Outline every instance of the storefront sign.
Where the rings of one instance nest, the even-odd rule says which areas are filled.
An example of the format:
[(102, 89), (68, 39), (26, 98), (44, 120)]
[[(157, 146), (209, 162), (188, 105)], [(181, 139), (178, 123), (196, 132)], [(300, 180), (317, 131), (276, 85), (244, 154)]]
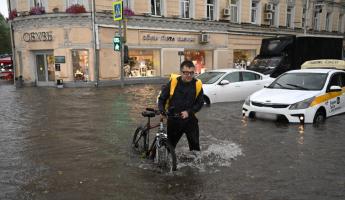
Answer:
[(55, 63), (65, 63), (65, 56), (55, 56)]
[(23, 35), (23, 39), (25, 42), (29, 42), (46, 41), (51, 41), (53, 40), (52, 33), (53, 32), (32, 32), (30, 33), (24, 33)]
[(161, 40), (159, 41), (163, 41), (176, 42), (174, 41), (181, 42), (195, 42), (196, 40), (196, 38), (194, 37), (183, 36), (165, 35), (156, 35), (146, 34), (144, 35), (143, 36), (143, 40), (156, 41)]

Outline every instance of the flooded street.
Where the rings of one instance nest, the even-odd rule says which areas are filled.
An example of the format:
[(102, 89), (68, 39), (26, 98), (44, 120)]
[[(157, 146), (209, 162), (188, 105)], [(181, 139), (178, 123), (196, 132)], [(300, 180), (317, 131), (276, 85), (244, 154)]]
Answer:
[(89, 88), (66, 88), (62, 89), (29, 87), (17, 89), (13, 85), (1, 84), (0, 89), (0, 199), (47, 199), (51, 200), (76, 199), (119, 199), (123, 200), (146, 199), (172, 199), (263, 200), (345, 200), (345, 135), (344, 130), (345, 114), (327, 119), (325, 124), (319, 126), (307, 125), (303, 127), (296, 124), (279, 123), (271, 121), (243, 119), (241, 112), (242, 102), (214, 104), (210, 107), (204, 107), (198, 115), (200, 128), (200, 139), (202, 150), (200, 154), (188, 151), (188, 145), (184, 135), (176, 150), (178, 157), (178, 172), (165, 174), (160, 172), (151, 161), (142, 158), (131, 151), (130, 144), (135, 128), (146, 120), (139, 114), (147, 107), (154, 107), (160, 85), (137, 85), (121, 87)]

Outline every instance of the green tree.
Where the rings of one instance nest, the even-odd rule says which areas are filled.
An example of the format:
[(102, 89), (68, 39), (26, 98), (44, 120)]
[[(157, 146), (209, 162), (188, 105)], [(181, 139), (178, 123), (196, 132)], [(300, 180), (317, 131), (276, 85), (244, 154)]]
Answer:
[(8, 25), (7, 21), (1, 13), (0, 16), (0, 54), (11, 53), (11, 45), (10, 32), (9, 23)]

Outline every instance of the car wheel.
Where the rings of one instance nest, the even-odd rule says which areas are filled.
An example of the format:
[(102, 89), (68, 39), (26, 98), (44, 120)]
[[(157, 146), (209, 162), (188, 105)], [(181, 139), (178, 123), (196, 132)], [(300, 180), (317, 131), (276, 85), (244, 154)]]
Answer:
[(204, 103), (207, 105), (205, 106), (210, 106), (210, 99), (206, 96), (204, 94), (203, 99), (204, 97)]
[(313, 122), (315, 124), (323, 123), (326, 119), (326, 115), (324, 110), (320, 109), (316, 112), (316, 113), (314, 117)]

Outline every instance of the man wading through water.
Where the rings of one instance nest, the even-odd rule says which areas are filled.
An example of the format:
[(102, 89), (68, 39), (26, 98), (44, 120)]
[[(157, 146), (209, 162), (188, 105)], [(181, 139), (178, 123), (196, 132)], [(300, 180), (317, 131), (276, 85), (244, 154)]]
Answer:
[(200, 151), (199, 138), (199, 131), (198, 120), (195, 115), (202, 107), (204, 103), (203, 98), (202, 82), (194, 77), (194, 72), (195, 68), (194, 64), (190, 61), (183, 61), (180, 66), (180, 72), (181, 76), (172, 77), (168, 84), (164, 87), (163, 87), (160, 95), (158, 99), (158, 107), (163, 116), (168, 111), (170, 116), (170, 114), (174, 115), (176, 114), (181, 117), (176, 118), (174, 117), (168, 118), (167, 125), (167, 131), (168, 139), (173, 146), (175, 148), (183, 133), (185, 133), (187, 138), (190, 150)]

